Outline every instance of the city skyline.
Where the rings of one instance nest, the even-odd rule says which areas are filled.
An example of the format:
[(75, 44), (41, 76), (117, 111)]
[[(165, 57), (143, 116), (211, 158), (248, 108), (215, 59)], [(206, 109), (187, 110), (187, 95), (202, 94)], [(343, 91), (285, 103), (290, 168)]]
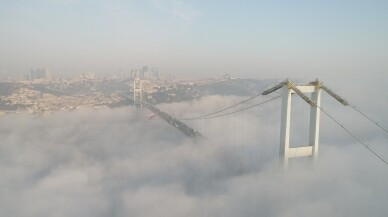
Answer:
[(1, 51), (0, 70), (13, 74), (24, 74), (32, 68), (48, 68), (54, 73), (62, 75), (89, 72), (103, 74), (133, 68), (147, 64), (159, 66), (162, 71), (184, 76), (200, 77), (206, 75), (238, 74), (245, 77), (264, 78), (301, 78), (367, 76), (384, 77), (388, 68), (387, 58), (388, 34), (387, 16), (388, 2), (384, 1), (276, 1), (246, 1), (242, 2), (226, 1), (210, 1), (156, 0), (140, 1), (40, 0), (32, 2), (25, 0), (0, 2), (0, 45)]

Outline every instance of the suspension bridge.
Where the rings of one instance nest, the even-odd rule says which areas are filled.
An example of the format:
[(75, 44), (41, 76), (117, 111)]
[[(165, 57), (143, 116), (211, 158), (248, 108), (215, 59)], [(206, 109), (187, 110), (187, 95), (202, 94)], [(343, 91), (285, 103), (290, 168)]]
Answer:
[[(204, 114), (200, 114), (188, 117), (173, 115), (163, 111), (151, 104), (143, 100), (141, 80), (135, 78), (134, 83), (133, 97), (134, 103), (137, 107), (145, 107), (190, 138), (208, 138), (210, 134), (215, 139), (220, 138), (233, 144), (238, 144), (244, 150), (250, 149), (250, 155), (260, 155), (260, 161), (264, 161), (277, 156), (286, 169), (291, 158), (306, 158), (316, 161), (319, 151), (320, 121), (321, 112), (325, 115), (385, 164), (388, 164), (387, 160), (374, 150), (364, 141), (351, 131), (321, 106), (321, 95), (323, 91), (344, 106), (349, 106), (366, 119), (388, 134), (388, 130), (370, 117), (338, 95), (318, 80), (303, 84), (296, 84), (288, 80), (279, 83), (261, 93), (220, 109)], [(303, 132), (307, 132), (309, 138), (305, 138)], [(273, 138), (280, 138), (275, 142)], [(252, 145), (258, 143), (258, 147)]]

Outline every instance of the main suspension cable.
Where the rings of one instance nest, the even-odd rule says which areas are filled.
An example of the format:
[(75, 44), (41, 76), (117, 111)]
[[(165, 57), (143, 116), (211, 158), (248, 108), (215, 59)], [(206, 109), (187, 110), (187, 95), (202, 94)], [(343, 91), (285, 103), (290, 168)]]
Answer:
[(388, 165), (388, 161), (386, 160), (375, 151), (374, 150), (370, 148), (368, 144), (364, 142), (360, 139), (352, 132), (348, 129), (341, 123), (335, 118), (327, 112), (321, 107), (315, 104), (315, 106), (319, 108), (322, 112), (332, 120), (343, 129), (350, 135), (355, 139), (367, 149), (384, 163), (387, 165)]
[(188, 118), (180, 118), (180, 120), (187, 120), (204, 119), (206, 117), (208, 117), (225, 111), (240, 105), (252, 100), (262, 95), (262, 93), (257, 95), (256, 95), (245, 100), (241, 101), (236, 104), (233, 105), (214, 112), (209, 113), (204, 115)]
[(233, 105), (207, 114), (189, 118), (178, 118), (181, 120), (189, 120), (202, 119), (206, 117), (212, 116), (217, 114), (223, 112), (240, 105), (252, 100), (260, 96), (264, 96), (269, 94), (281, 88), (282, 88), (285, 83), (286, 82), (282, 82), (260, 93), (245, 100), (239, 102)]
[(351, 104), (349, 104), (352, 108), (367, 119), (376, 125), (386, 133), (388, 134), (388, 130), (379, 124), (380, 123), (376, 121), (366, 114), (358, 109), (357, 107)]
[(282, 96), (277, 96), (275, 97), (274, 97), (270, 99), (253, 105), (248, 107), (242, 108), (242, 109), (231, 112), (218, 115), (214, 116), (200, 118), (198, 118), (203, 120), (216, 118), (225, 116), (241, 112), (247, 110), (251, 109), (252, 108), (257, 107), (264, 104), (279, 98)]

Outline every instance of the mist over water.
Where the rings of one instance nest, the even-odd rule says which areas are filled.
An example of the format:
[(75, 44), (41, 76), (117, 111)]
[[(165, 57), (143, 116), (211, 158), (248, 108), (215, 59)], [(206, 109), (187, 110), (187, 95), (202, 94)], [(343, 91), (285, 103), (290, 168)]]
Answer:
[[(320, 157), (314, 166), (307, 160), (293, 160), (288, 171), (280, 170), (277, 159), (279, 106), (277, 102), (233, 118), (221, 119), (218, 124), (214, 121), (207, 123), (202, 132), (208, 138), (197, 141), (190, 140), (160, 119), (147, 120), (148, 111), (127, 107), (115, 109), (90, 110), (86, 109), (55, 113), (45, 118), (26, 114), (2, 116), (0, 120), (0, 187), (0, 216), (7, 216), (386, 216), (387, 209), (388, 181), (388, 168), (322, 115)], [(243, 99), (239, 97), (211, 96), (196, 101), (159, 105), (161, 109), (177, 115), (189, 114), (193, 115), (202, 114), (224, 107)], [(365, 127), (361, 119), (356, 119), (348, 113), (342, 113), (341, 119), (345, 121), (369, 143), (384, 156), (388, 156), (387, 137), (372, 127)], [(325, 105), (330, 112), (338, 111), (338, 105), (325, 96)], [(256, 127), (261, 136), (251, 138)], [(260, 120), (260, 127), (252, 125), (254, 119)], [(224, 127), (235, 120), (237, 126)], [(304, 128), (300, 125), (296, 125), (295, 133)], [(302, 119), (301, 114), (296, 113), (295, 120)]]

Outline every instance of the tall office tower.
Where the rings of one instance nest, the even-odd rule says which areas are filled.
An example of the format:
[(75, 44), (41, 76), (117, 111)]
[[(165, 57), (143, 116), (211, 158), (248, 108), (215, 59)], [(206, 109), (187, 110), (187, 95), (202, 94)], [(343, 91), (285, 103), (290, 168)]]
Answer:
[(142, 72), (144, 73), (149, 71), (148, 66), (146, 65), (142, 67)]
[(42, 68), (44, 69), (35, 69), (37, 70), (32, 69), (30, 70), (29, 75), (29, 80), (52, 80), (52, 75), (50, 71), (46, 69)]
[(52, 76), (51, 71), (44, 68), (40, 70), (42, 71), (42, 78), (40, 79), (51, 80), (52, 80)]
[[(142, 79), (144, 79), (145, 75), (144, 77), (145, 72), (144, 69), (139, 69), (138, 72), (139, 72), (139, 76), (138, 77)], [(143, 68), (144, 68), (144, 67), (143, 66)]]
[(130, 73), (131, 79), (134, 79), (136, 75), (134, 70), (132, 69), (131, 68)]
[(31, 69), (29, 73), (29, 80), (35, 80), (36, 79), (36, 75), (35, 70)]
[(151, 69), (153, 77), (157, 80), (160, 80), (160, 73), (158, 69), (159, 68), (152, 68), (152, 71)]

